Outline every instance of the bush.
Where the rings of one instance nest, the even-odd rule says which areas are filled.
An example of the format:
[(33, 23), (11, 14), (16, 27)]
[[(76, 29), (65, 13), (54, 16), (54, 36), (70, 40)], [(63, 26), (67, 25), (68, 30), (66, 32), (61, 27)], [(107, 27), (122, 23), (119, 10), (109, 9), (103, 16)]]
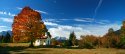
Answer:
[(89, 42), (85, 42), (87, 43), (82, 43), (84, 44), (78, 46), (81, 48), (93, 49), (94, 47), (95, 46), (91, 43)]
[(51, 45), (55, 45), (54, 46), (58, 45), (58, 41), (53, 38), (51, 41)]
[(125, 50), (125, 37), (123, 35), (120, 39), (119, 45), (118, 43), (117, 46), (119, 48), (124, 48)]
[(81, 36), (81, 39), (80, 39), (78, 44), (80, 48), (86, 48), (91, 49), (95, 47), (98, 43), (97, 44), (98, 40), (97, 37), (95, 37), (91, 35), (86, 35), (88, 36)]
[(63, 44), (63, 48), (64, 47), (70, 46), (69, 40), (65, 40)]

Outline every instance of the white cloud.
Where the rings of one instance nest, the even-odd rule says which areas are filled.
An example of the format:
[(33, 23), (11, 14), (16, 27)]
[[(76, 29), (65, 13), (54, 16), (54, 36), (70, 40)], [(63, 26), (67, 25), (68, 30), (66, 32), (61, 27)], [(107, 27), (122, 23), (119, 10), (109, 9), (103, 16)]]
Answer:
[(59, 20), (55, 19), (45, 19), (42, 21), (49, 22), (61, 22)]
[(13, 14), (9, 12), (8, 11), (8, 15), (11, 16), (15, 16), (15, 14)]
[(97, 14), (98, 9), (101, 7), (103, 0), (99, 0), (99, 2), (94, 11), (93, 19), (94, 18), (95, 18)]
[(0, 17), (0, 21), (9, 22), (13, 22), (13, 19), (11, 18), (4, 18)]
[(93, 22), (95, 20), (92, 18), (75, 18), (74, 21), (85, 22)]
[(68, 20), (73, 20), (71, 19), (58, 19), (61, 20), (65, 21)]
[(57, 26), (58, 24), (51, 22), (49, 22), (45, 21), (44, 24), (46, 25), (53, 26)]
[(109, 27), (110, 28), (114, 28), (112, 29), (116, 30), (120, 29), (121, 25), (114, 23), (115, 24), (111, 24), (99, 25), (79, 25), (79, 26), (84, 28), (82, 29), (85, 29), (91, 32), (91, 34), (99, 36), (101, 36), (108, 32)]
[(56, 19), (45, 19), (45, 21), (56, 21)]
[(16, 15), (9, 12), (4, 11), (0, 11), (0, 14), (5, 15), (14, 16)]
[[(111, 23), (110, 21), (106, 20), (101, 20), (97, 21), (93, 21), (97, 23), (98, 24), (86, 24), (88, 25), (82, 24), (77, 24), (74, 26), (65, 25), (61, 25), (56, 23), (54, 23), (50, 21), (45, 21), (45, 24), (51, 26), (52, 26), (52, 27), (48, 29), (50, 33), (51, 33), (53, 37), (58, 36), (63, 36), (68, 38), (70, 33), (70, 32), (75, 31), (77, 38), (80, 38), (81, 35), (90, 35), (103, 36), (106, 32), (107, 34), (107, 32), (109, 28), (114, 28), (112, 29), (116, 30), (120, 29), (121, 25), (117, 23)], [(92, 19), (88, 19), (90, 18), (86, 19), (92, 21)], [(66, 20), (71, 20), (69, 19), (63, 19)]]
[(16, 7), (17, 9), (22, 10), (22, 8), (20, 7)]
[(4, 26), (0, 26), (0, 33), (2, 31), (6, 31), (12, 29), (10, 27)]
[(95, 21), (96, 23), (101, 24), (107, 24), (111, 22), (108, 20), (98, 20), (100, 21)]
[(75, 18), (73, 19), (58, 19), (61, 20), (65, 21), (70, 20), (80, 22), (93, 22), (95, 20), (92, 18)]
[(99, 24), (106, 24), (111, 22), (108, 20), (95, 20), (92, 18), (79, 18), (71, 19), (67, 19), (63, 18), (65, 19), (45, 19), (42, 21), (52, 22), (56, 22), (67, 21), (71, 21), (84, 22), (89, 22), (87, 23), (92, 22)]
[(100, 22), (96, 22), (96, 23), (101, 24), (107, 24), (104, 22), (98, 21)]
[(34, 10), (44, 14), (49, 14), (47, 12), (39, 10)]
[(0, 28), (3, 28), (8, 26), (0, 26)]
[(52, 34), (50, 35), (54, 36), (52, 37), (61, 36), (68, 38), (70, 33), (70, 32), (74, 31), (78, 39), (79, 38), (80, 38), (81, 35), (90, 35), (103, 36), (106, 32), (107, 34), (107, 32), (109, 28), (113, 28), (115, 30), (121, 29), (119, 28), (122, 26), (116, 23), (112, 24), (108, 24), (102, 25), (97, 24), (97, 25), (92, 24), (86, 25), (83, 24), (79, 25), (77, 23), (77, 26), (73, 26), (63, 25), (56, 24), (57, 26), (56, 27), (52, 27), (47, 30)]
[(108, 20), (96, 20), (92, 18), (75, 18), (74, 21), (83, 22), (93, 22), (99, 24), (106, 24), (111, 22)]
[(89, 34), (90, 32), (86, 30), (81, 27), (76, 27), (65, 25), (59, 25), (58, 27), (54, 28), (50, 28), (49, 31), (53, 37), (60, 36), (62, 36), (68, 38), (70, 33), (70, 32), (74, 31), (78, 39), (80, 37), (78, 36), (85, 34)]

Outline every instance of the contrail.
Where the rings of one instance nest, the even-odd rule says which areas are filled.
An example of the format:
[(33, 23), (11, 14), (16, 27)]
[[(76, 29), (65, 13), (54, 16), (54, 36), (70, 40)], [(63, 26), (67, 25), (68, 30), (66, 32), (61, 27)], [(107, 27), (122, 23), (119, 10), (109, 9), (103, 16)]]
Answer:
[(99, 0), (99, 2), (96, 8), (95, 9), (93, 17), (93, 19), (96, 17), (98, 9), (99, 9), (101, 5), (103, 0)]

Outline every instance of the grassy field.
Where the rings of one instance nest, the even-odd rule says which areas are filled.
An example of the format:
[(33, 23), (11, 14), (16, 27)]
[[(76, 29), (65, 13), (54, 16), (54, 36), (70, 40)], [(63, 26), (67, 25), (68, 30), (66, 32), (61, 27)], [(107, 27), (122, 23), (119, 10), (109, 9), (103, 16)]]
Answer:
[(90, 49), (74, 49), (60, 48), (29, 48), (28, 45), (30, 44), (26, 43), (2, 43), (1, 45), (0, 43), (1, 48), (0, 46), (0, 54), (3, 53), (25, 53), (38, 54), (36, 53), (45, 54), (125, 54), (125, 50), (124, 49), (120, 49), (108, 48), (104, 48)]

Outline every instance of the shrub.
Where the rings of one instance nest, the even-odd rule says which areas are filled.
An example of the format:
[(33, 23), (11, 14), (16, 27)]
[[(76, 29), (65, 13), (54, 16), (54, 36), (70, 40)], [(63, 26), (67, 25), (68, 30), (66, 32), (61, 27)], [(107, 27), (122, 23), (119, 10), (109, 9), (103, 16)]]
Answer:
[(91, 49), (95, 47), (98, 43), (96, 42), (98, 42), (97, 37), (95, 37), (92, 35), (88, 35), (86, 36), (81, 36), (81, 39), (79, 41), (79, 47), (82, 48), (86, 48)]
[(80, 44), (79, 43), (79, 47), (82, 48), (93, 49), (94, 47), (94, 45), (92, 43), (88, 42)]
[(116, 46), (119, 48), (124, 48), (125, 50), (125, 37), (123, 35), (120, 39), (120, 41), (118, 45)]

